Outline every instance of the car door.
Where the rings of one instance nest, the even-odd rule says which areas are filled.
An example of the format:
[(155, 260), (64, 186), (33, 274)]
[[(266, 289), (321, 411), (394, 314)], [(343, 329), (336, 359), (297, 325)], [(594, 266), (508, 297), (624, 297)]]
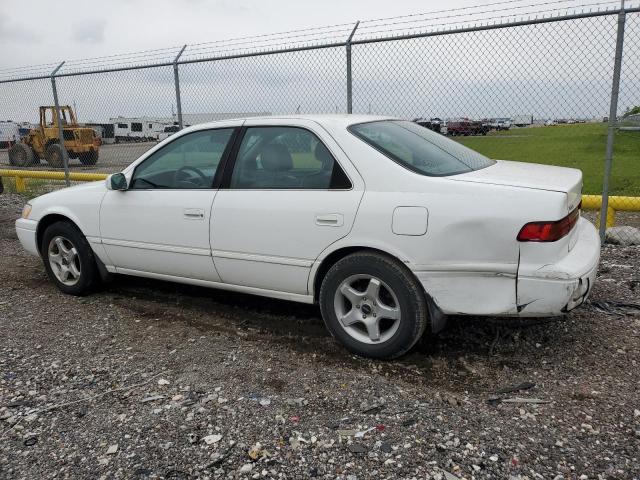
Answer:
[(219, 165), (223, 163), (231, 148), (235, 131), (234, 126), (226, 128), (199, 130), (182, 135), (153, 153), (136, 166), (129, 178), (127, 191), (108, 191), (103, 200), (100, 210), (100, 231), (103, 245), (110, 260), (119, 272), (138, 274), (142, 272), (213, 281), (220, 280), (212, 261), (209, 236), (211, 207), (217, 191), (215, 183)]
[(213, 205), (211, 238), (214, 262), (223, 282), (238, 285), (303, 295), (308, 294), (307, 283), (313, 262), (329, 245), (347, 235), (353, 224), (358, 206), (363, 194), (364, 184), (357, 171), (331, 136), (318, 124), (310, 120), (289, 120), (259, 119), (245, 124), (236, 143), (233, 156)]

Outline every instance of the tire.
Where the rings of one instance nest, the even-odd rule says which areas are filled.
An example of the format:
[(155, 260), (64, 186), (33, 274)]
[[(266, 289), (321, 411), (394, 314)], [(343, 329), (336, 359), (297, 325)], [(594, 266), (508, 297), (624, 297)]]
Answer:
[(10, 164), (16, 166), (21, 167), (25, 167), (31, 165), (35, 162), (35, 155), (33, 149), (28, 145), (24, 143), (17, 143), (10, 148), (8, 153), (9, 159)]
[(408, 352), (422, 336), (428, 323), (428, 305), (421, 286), (410, 271), (399, 262), (385, 255), (371, 251), (364, 251), (349, 255), (335, 263), (327, 273), (321, 285), (319, 302), (325, 325), (334, 338), (338, 339), (350, 352), (366, 357), (375, 358), (396, 358)]
[(47, 274), (62, 292), (72, 295), (81, 296), (90, 293), (99, 282), (99, 274), (93, 252), (86, 238), (74, 224), (66, 221), (58, 221), (47, 227), (44, 233), (40, 250)]
[(98, 151), (92, 150), (92, 151), (80, 154), (79, 157), (80, 162), (84, 165), (90, 165), (88, 166), (94, 165), (97, 163), (99, 154)]
[(45, 158), (51, 167), (56, 168), (62, 168), (64, 165), (63, 148), (57, 143), (53, 143), (46, 147), (45, 152)]

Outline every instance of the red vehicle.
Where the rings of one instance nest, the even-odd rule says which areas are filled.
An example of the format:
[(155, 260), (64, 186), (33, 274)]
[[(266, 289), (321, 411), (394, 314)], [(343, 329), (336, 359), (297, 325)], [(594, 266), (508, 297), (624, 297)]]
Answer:
[(447, 122), (447, 134), (452, 136), (461, 135), (467, 136), (470, 135), (486, 135), (490, 128), (490, 126), (479, 121), (470, 120), (465, 118), (460, 120)]

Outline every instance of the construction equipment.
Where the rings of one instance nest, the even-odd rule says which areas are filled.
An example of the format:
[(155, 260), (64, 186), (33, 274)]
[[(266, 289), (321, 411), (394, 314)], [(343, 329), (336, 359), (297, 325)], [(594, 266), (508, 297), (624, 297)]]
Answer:
[(92, 128), (79, 126), (74, 112), (70, 106), (60, 106), (60, 114), (63, 130), (64, 145), (60, 146), (56, 108), (52, 106), (39, 106), (40, 120), (39, 127), (30, 130), (22, 140), (11, 147), (9, 151), (9, 158), (11, 165), (23, 167), (39, 163), (39, 159), (43, 158), (54, 168), (62, 168), (64, 161), (63, 148), (67, 150), (68, 158), (77, 159), (84, 165), (96, 165), (99, 154), (99, 144), (95, 132)]

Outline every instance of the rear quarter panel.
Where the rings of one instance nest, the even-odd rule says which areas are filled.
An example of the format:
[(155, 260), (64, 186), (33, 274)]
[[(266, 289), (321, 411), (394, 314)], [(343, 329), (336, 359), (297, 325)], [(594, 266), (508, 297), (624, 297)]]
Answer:
[[(525, 223), (542, 219), (560, 219), (566, 215), (567, 199), (564, 193), (510, 186), (454, 181), (445, 177), (428, 177), (410, 171), (365, 144), (345, 130), (335, 133), (349, 157), (365, 181), (366, 189), (352, 229), (348, 236), (333, 244), (321, 255), (317, 262), (339, 248), (354, 246), (376, 248), (396, 257), (412, 270), (444, 313), (507, 315), (516, 314), (516, 281), (522, 244), (516, 240), (517, 234)], [(396, 235), (392, 228), (393, 211), (400, 206), (425, 207), (428, 211), (428, 225), (425, 235)], [(551, 257), (566, 254), (568, 246), (555, 244), (545, 254)]]
[[(378, 249), (396, 257), (415, 273), (427, 292), (445, 313), (486, 315), (513, 314), (517, 313), (516, 298), (516, 283), (520, 254), (520, 243), (515, 239), (522, 225), (531, 219), (554, 211), (560, 214), (565, 203), (564, 194), (477, 184), (465, 184), (434, 178), (423, 178), (418, 192), (366, 191), (350, 234), (323, 253), (323, 257), (339, 248), (350, 246), (361, 246)], [(396, 235), (392, 229), (393, 212), (397, 206), (417, 206), (426, 208), (429, 213), (427, 230), (424, 235)]]

